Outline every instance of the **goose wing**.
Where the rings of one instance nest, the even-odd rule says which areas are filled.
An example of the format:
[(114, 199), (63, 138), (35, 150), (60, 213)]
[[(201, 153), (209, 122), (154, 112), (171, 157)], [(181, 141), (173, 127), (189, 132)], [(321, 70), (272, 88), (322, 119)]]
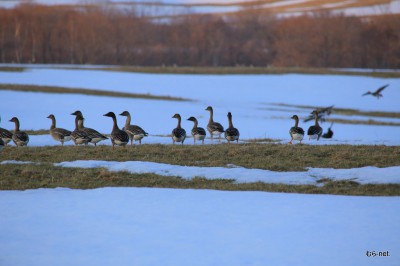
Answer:
[(304, 135), (304, 130), (300, 127), (291, 127), (289, 132), (291, 135), (294, 134), (299, 134)]
[(239, 136), (240, 134), (237, 128), (231, 127), (233, 128), (228, 128), (225, 132), (226, 136)]
[(1, 128), (0, 129), (0, 138), (2, 138), (11, 139), (13, 134), (9, 131), (7, 129)]
[(129, 142), (129, 136), (125, 131), (117, 129), (118, 130), (113, 130), (111, 134), (111, 137), (114, 142), (127, 143)]
[(205, 128), (199, 127), (192, 129), (192, 132), (191, 130), (192, 135), (204, 135), (204, 136), (206, 135), (206, 131), (203, 129)]
[(83, 131), (92, 139), (104, 139), (102, 140), (108, 139), (108, 138), (97, 131), (91, 128), (85, 128), (87, 127), (83, 128), (82, 127), (82, 131)]
[(317, 126), (313, 125), (315, 126), (310, 126), (307, 133), (309, 135), (318, 135), (322, 134), (322, 128), (319, 126)]
[(223, 127), (220, 123), (216, 122), (212, 122), (214, 123), (210, 123), (207, 125), (207, 129), (211, 132), (217, 131), (220, 132), (224, 132), (224, 128)]
[(123, 130), (133, 135), (142, 135), (146, 136), (149, 134), (146, 132), (140, 127), (136, 125), (129, 125), (128, 127), (124, 127)]
[(181, 128), (175, 128), (172, 132), (173, 136), (176, 136), (174, 137), (179, 138), (186, 137), (186, 133), (185, 129)]
[(385, 85), (377, 89), (375, 93), (378, 94), (382, 91), (387, 87), (390, 85), (388, 84)]

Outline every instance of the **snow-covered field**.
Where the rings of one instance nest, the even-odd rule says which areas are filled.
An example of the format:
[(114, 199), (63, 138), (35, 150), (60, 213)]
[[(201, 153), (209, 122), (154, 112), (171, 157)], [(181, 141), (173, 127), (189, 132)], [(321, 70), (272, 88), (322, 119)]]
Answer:
[[(400, 197), (365, 197), (285, 194), (258, 192), (225, 192), (219, 191), (142, 188), (106, 188), (90, 190), (75, 190), (59, 188), (22, 191), (0, 191), (0, 265), (400, 265), (400, 228)], [(171, 143), (170, 137), (162, 137), (169, 134), (176, 125), (176, 119), (171, 118), (173, 114), (180, 113), (184, 119), (183, 127), (189, 132), (193, 124), (185, 118), (196, 116), (204, 128), (208, 120), (207, 105), (213, 105), (216, 120), (227, 126), (226, 112), (232, 112), (234, 125), (241, 131), (241, 139), (272, 138), (284, 143), (289, 140), (288, 130), (293, 124), (291, 117), (295, 113), (304, 119), (311, 110), (275, 105), (279, 104), (331, 106), (361, 110), (400, 112), (400, 79), (392, 79), (331, 75), (198, 75), (142, 74), (42, 67), (20, 72), (0, 72), (0, 83), (44, 85), (177, 96), (195, 100), (191, 102), (180, 102), (76, 95), (16, 92), (0, 90), (2, 127), (11, 129), (14, 125), (7, 121), (14, 116), (19, 117), (23, 129), (48, 129), (51, 121), (46, 118), (51, 112), (57, 117), (57, 126), (74, 129), (74, 117), (69, 114), (78, 109), (84, 113), (86, 125), (108, 134), (112, 128), (111, 118), (101, 116), (110, 110), (119, 113), (126, 110), (131, 112), (133, 121), (151, 134), (143, 143)], [(311, 168), (301, 173), (280, 173), (257, 169), (247, 169), (233, 165), (222, 167), (190, 167), (144, 162), (75, 161), (59, 163), (64, 167), (105, 167), (111, 171), (151, 172), (163, 175), (177, 175), (188, 179), (198, 176), (234, 179), (238, 182), (262, 182), (296, 184), (316, 184), (317, 179), (329, 177), (334, 180), (350, 179), (360, 183), (400, 183), (400, 166), (383, 168), (369, 167), (350, 169), (323, 169)], [(304, 144), (400, 145), (400, 126), (354, 125), (334, 123), (334, 139), (315, 141), (304, 140)], [(58, 145), (47, 135), (31, 136), (30, 146)], [(360, 95), (368, 90), (373, 90), (385, 84), (390, 84), (381, 100)], [(333, 113), (330, 117), (362, 120), (370, 117), (342, 117)], [(399, 122), (396, 118), (371, 118), (378, 121)], [(306, 130), (312, 123), (304, 124), (301, 119), (301, 126)], [(1, 163), (30, 163), (16, 160)], [(123, 117), (118, 117), (121, 128), (124, 121)], [(192, 144), (192, 139), (188, 139), (185, 144)]]
[[(202, 190), (153, 189), (145, 188), (107, 188), (91, 190), (72, 190), (59, 188), (22, 191), (4, 191), (0, 193), (0, 265), (24, 265), (202, 265), (343, 265), (399, 265), (400, 260), (399, 249), (400, 197), (362, 197), (288, 194), (253, 192), (229, 192)], [(366, 252), (387, 252), (387, 257), (368, 257)]]
[[(1, 127), (12, 129), (14, 125), (7, 120), (16, 115), (20, 120), (22, 129), (48, 129), (51, 121), (46, 118), (52, 112), (56, 117), (58, 126), (70, 129), (74, 129), (74, 117), (69, 114), (78, 109), (83, 112), (86, 126), (94, 128), (104, 133), (110, 133), (112, 126), (111, 119), (102, 115), (113, 110), (116, 114), (128, 109), (132, 116), (132, 123), (142, 126), (151, 136), (145, 139), (143, 143), (171, 143), (170, 138), (157, 138), (153, 135), (161, 136), (169, 134), (176, 125), (176, 119), (170, 118), (176, 113), (180, 113), (183, 118), (182, 126), (189, 132), (194, 123), (185, 120), (194, 115), (199, 121), (199, 126), (206, 127), (209, 115), (205, 108), (209, 105), (214, 106), (214, 119), (227, 127), (227, 112), (232, 112), (234, 125), (240, 130), (241, 139), (270, 138), (287, 142), (289, 138), (288, 130), (294, 124), (290, 117), (294, 114), (298, 114), (300, 118), (306, 118), (311, 110), (292, 107), (275, 106), (280, 103), (295, 105), (328, 106), (333, 105), (338, 108), (348, 108), (366, 111), (381, 111), (400, 112), (400, 78), (380, 78), (332, 75), (301, 75), (297, 74), (277, 75), (185, 75), (124, 73), (90, 70), (72, 70), (45, 68), (32, 68), (22, 72), (0, 72), (0, 83), (44, 85), (139, 93), (149, 93), (155, 95), (168, 95), (193, 99), (195, 102), (180, 102), (153, 100), (88, 96), (82, 95), (33, 93), (9, 91), (0, 91), (1, 98), (6, 99), (0, 107), (2, 119)], [(322, 140), (317, 144), (369, 144), (400, 145), (400, 127), (346, 124), (334, 123), (334, 138), (330, 140)], [(330, 117), (363, 120), (371, 120), (400, 123), (400, 118), (358, 117), (344, 117), (333, 113)], [(373, 91), (384, 84), (390, 84), (383, 92), (384, 97), (378, 100), (373, 97), (360, 95), (369, 90)], [(40, 145), (54, 145), (53, 140), (48, 136), (46, 143), (40, 138)], [(304, 123), (299, 124), (306, 130), (313, 122)], [(119, 126), (123, 127), (124, 117), (118, 116)], [(37, 146), (38, 142), (33, 137), (29, 145)], [(326, 123), (322, 125), (325, 131), (330, 124)], [(303, 141), (308, 144), (317, 142)]]

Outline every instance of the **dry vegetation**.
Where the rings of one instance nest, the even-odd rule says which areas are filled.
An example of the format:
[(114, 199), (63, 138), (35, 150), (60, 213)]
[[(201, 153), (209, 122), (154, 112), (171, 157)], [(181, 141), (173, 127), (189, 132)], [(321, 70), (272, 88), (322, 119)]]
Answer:
[[(353, 116), (352, 115), (371, 117), (377, 117), (396, 118), (400, 118), (400, 113), (396, 112), (373, 111), (363, 111), (355, 109), (345, 108), (341, 108), (334, 107), (333, 112), (337, 114)], [(296, 105), (281, 103), (277, 104), (272, 103), (267, 105), (273, 105), (287, 107), (291, 107), (311, 110), (324, 108), (327, 106), (320, 106), (300, 105)]]
[(118, 149), (112, 152), (110, 146), (88, 147), (76, 147), (72, 146), (60, 147), (30, 147), (24, 148), (6, 147), (0, 156), (0, 160), (17, 160), (37, 162), (57, 162), (89, 159), (94, 160), (127, 161), (132, 160), (142, 160), (182, 165), (205, 166), (224, 166), (231, 164), (251, 168), (267, 169), (277, 171), (303, 171), (307, 167), (318, 167), (351, 168), (371, 165), (381, 167), (396, 165), (400, 165), (400, 147), (374, 146), (356, 146), (346, 145), (324, 146), (296, 145), (291, 146), (278, 144), (266, 145), (255, 144), (229, 145), (180, 146), (160, 145), (143, 145)]
[(176, 145), (147, 144), (120, 148), (113, 151), (110, 146), (86, 147), (65, 146), (45, 147), (30, 147), (16, 148), (11, 146), (5, 148), (0, 155), (0, 161), (9, 160), (29, 161), (33, 162), (54, 163), (65, 161), (84, 160), (131, 161), (131, 160), (158, 162), (178, 165), (199, 166), (224, 166), (231, 164), (248, 168), (256, 168), (277, 171), (303, 171), (308, 167), (335, 168), (351, 168), (367, 166), (387, 167), (396, 165), (400, 165), (400, 147), (394, 146), (375, 146), (329, 145), (318, 146), (310, 145), (255, 144), (227, 145), (229, 144), (188, 146)]
[[(400, 122), (394, 122), (380, 121), (375, 119), (371, 119), (370, 117), (381, 118), (400, 118), (400, 113), (396, 112), (372, 111), (363, 111), (354, 109), (344, 108), (338, 108), (334, 107), (332, 113), (350, 117), (348, 119), (344, 118), (334, 118), (327, 116), (326, 118), (326, 122), (331, 122), (345, 124), (356, 124), (371, 125), (394, 126), (400, 126)], [(266, 107), (260, 109), (267, 110), (293, 112), (295, 111), (292, 109), (286, 109), (280, 107), (286, 107), (311, 110), (325, 108), (320, 106), (295, 105), (279, 103), (279, 104), (270, 103), (265, 105), (272, 106), (278, 106), (278, 108), (274, 107)], [(351, 116), (364, 116), (370, 118), (367, 120), (355, 119)]]
[(166, 96), (157, 96), (149, 94), (145, 94), (129, 93), (112, 91), (100, 90), (85, 89), (79, 88), (70, 88), (51, 86), (26, 85), (6, 84), (0, 84), (0, 90), (9, 90), (27, 92), (38, 92), (51, 93), (74, 94), (79, 94), (97, 96), (119, 97), (132, 98), (137, 98), (158, 100), (181, 101), (189, 101), (191, 100), (178, 97)]
[(133, 174), (125, 172), (110, 172), (101, 168), (93, 169), (67, 168), (55, 167), (53, 163), (78, 160), (98, 160), (123, 161), (140, 160), (182, 165), (203, 166), (224, 166), (231, 164), (251, 168), (258, 168), (279, 171), (302, 171), (307, 167), (318, 167), (351, 168), (371, 165), (381, 167), (400, 165), (400, 147), (370, 146), (327, 146), (256, 144), (232, 145), (223, 144), (219, 145), (193, 146), (145, 145), (117, 149), (113, 152), (109, 146), (87, 147), (27, 147), (23, 148), (7, 147), (0, 154), (0, 161), (9, 160), (28, 161), (40, 163), (22, 165), (6, 164), (0, 165), (0, 189), (23, 189), (47, 187), (93, 188), (111, 186), (157, 187), (203, 189), (272, 191), (279, 192), (313, 193), (356, 195), (400, 195), (400, 185), (393, 184), (379, 185), (361, 185), (352, 181), (337, 181), (323, 180), (321, 186), (301, 185), (268, 184), (260, 182), (244, 184), (238, 184), (230, 180), (209, 180), (202, 178), (196, 178), (192, 180), (186, 180), (179, 177), (168, 177), (151, 174)]
[(169, 176), (161, 176), (153, 174), (132, 174), (125, 172), (111, 172), (100, 168), (94, 169), (66, 168), (56, 167), (50, 164), (34, 165), (13, 165), (0, 165), (0, 190), (20, 190), (42, 188), (48, 188), (65, 187), (79, 189), (88, 189), (106, 187), (143, 187), (166, 188), (193, 189), (210, 189), (236, 191), (260, 191), (294, 193), (353, 195), (386, 196), (396, 196), (400, 195), (400, 185), (393, 184), (385, 185), (360, 185), (351, 181), (326, 181), (325, 186), (299, 185), (269, 184), (260, 182), (240, 184), (235, 183), (231, 180), (222, 179), (210, 180), (202, 178), (195, 178), (191, 180), (187, 180), (177, 177)]
[(234, 66), (319, 67), (400, 68), (399, 58), (400, 22), (400, 15), (394, 15), (371, 17), (367, 19), (326, 13), (317, 13), (312, 15), (280, 19), (261, 9), (251, 9), (225, 16), (215, 15), (188, 15), (157, 23), (136, 13), (134, 9), (103, 8), (89, 5), (80, 7), (68, 6), (46, 6), (26, 4), (12, 9), (0, 9), (0, 62), (33, 63), (104, 64), (147, 66)]
[(213, 74), (217, 75), (240, 74), (289, 74), (293, 73), (300, 74), (334, 75), (348, 76), (363, 76), (387, 78), (400, 78), (400, 72), (396, 71), (382, 71), (384, 72), (376, 71), (367, 72), (361, 71), (342, 71), (339, 69), (319, 68), (305, 67), (267, 67), (245, 66), (223, 67), (204, 67), (166, 66), (157, 67), (135, 66), (119, 66), (121, 67), (103, 68), (79, 68), (82, 70), (97, 70), (121, 72), (148, 73), (173, 74)]

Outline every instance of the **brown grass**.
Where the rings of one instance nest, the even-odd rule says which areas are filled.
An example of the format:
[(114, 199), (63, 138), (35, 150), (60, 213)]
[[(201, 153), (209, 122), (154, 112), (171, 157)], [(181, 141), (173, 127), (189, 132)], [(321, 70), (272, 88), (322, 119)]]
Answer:
[[(357, 115), (358, 116), (377, 117), (396, 118), (400, 118), (400, 114), (399, 112), (395, 112), (373, 111), (362, 111), (355, 109), (345, 108), (341, 108), (333, 107), (333, 109), (332, 113), (343, 115), (353, 116)], [(296, 108), (312, 110), (321, 108), (325, 108), (327, 106), (320, 106), (300, 105), (296, 105), (281, 103), (276, 104), (272, 103), (267, 104), (269, 105), (287, 107), (292, 107)], [(272, 109), (274, 108), (270, 108), (268, 109)]]
[(48, 188), (65, 187), (77, 189), (88, 189), (104, 187), (143, 187), (166, 188), (193, 189), (209, 189), (235, 191), (262, 191), (292, 193), (354, 195), (385, 196), (396, 196), (400, 195), (400, 185), (395, 184), (381, 185), (360, 185), (351, 181), (327, 181), (325, 186), (299, 185), (269, 184), (260, 182), (240, 184), (235, 183), (231, 180), (222, 179), (210, 180), (202, 178), (195, 178), (191, 180), (186, 180), (178, 177), (168, 176), (161, 176), (153, 174), (132, 174), (125, 172), (110, 172), (100, 168), (92, 169), (66, 168), (56, 167), (50, 164), (46, 164), (36, 165), (32, 164), (24, 165), (16, 165), (6, 164), (0, 166), (0, 190), (20, 190), (42, 188)]
[(400, 146), (368, 146), (336, 145), (325, 145), (321, 146), (307, 145), (261, 144), (250, 144), (197, 145), (195, 146), (150, 144), (130, 146), (123, 148), (119, 147), (113, 151), (110, 146), (97, 146), (77, 147), (73, 146), (35, 147), (27, 147), (17, 148), (13, 146), (5, 147), (0, 154), (0, 161), (9, 160), (30, 161), (34, 162), (53, 163), (78, 160), (136, 161), (147, 161), (165, 163), (177, 165), (200, 166), (220, 166), (225, 167), (228, 163), (243, 167), (250, 168), (266, 169), (276, 171), (304, 171), (308, 167), (331, 168), (352, 168), (368, 166), (384, 167), (400, 165)]
[(149, 94), (126, 93), (122, 92), (110, 91), (96, 90), (77, 88), (70, 88), (51, 86), (22, 85), (10, 84), (0, 84), (0, 90), (7, 90), (27, 92), (36, 92), (51, 93), (74, 94), (79, 94), (95, 96), (119, 97), (128, 98), (136, 98), (156, 100), (181, 101), (190, 101), (192, 100), (179, 97), (165, 96), (157, 96)]
[(224, 67), (194, 67), (176, 66), (178, 67), (170, 66), (147, 67), (125, 66), (120, 67), (100, 68), (77, 68), (80, 70), (97, 70), (108, 71), (123, 72), (146, 73), (175, 74), (214, 74), (218, 75), (245, 74), (289, 74), (293, 73), (300, 74), (335, 75), (363, 76), (366, 76), (388, 78), (396, 78), (400, 77), (400, 72), (369, 72), (343, 71), (326, 68), (311, 68), (289, 67), (251, 67), (246, 66)]
[(22, 67), (0, 67), (0, 71), (3, 72), (22, 72), (26, 69)]

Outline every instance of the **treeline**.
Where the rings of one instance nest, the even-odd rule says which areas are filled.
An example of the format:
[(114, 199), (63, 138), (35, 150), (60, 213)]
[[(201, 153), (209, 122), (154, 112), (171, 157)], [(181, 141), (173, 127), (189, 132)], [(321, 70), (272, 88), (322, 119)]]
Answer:
[(5, 63), (56, 63), (79, 64), (107, 64), (153, 66), (167, 65), (190, 66), (234, 66), (238, 65), (294, 67), (344, 67), (367, 68), (400, 68), (400, 15), (395, 15), (364, 18), (319, 13), (314, 15), (280, 19), (257, 10), (248, 10), (227, 16), (197, 15), (187, 15), (160, 22), (141, 16), (132, 9), (103, 8), (90, 6), (83, 7), (30, 5), (26, 4), (12, 9), (0, 9), (0, 62)]

